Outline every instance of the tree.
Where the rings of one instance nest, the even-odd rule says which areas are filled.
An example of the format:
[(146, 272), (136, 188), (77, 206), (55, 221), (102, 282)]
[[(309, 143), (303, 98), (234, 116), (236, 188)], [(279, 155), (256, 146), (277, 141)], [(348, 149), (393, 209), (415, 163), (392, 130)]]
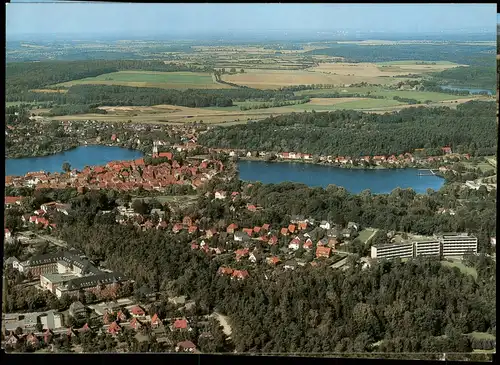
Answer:
[(236, 72), (236, 67), (235, 69), (234, 67), (230, 69), (230, 73), (233, 74), (237, 73)]
[(71, 166), (69, 162), (64, 162), (62, 165), (62, 170), (67, 173), (71, 171)]
[(244, 73), (245, 72), (243, 68), (240, 70), (240, 73)]
[(149, 205), (141, 199), (137, 199), (133, 201), (132, 206), (132, 207), (134, 211), (135, 212), (142, 215), (148, 214), (149, 210)]

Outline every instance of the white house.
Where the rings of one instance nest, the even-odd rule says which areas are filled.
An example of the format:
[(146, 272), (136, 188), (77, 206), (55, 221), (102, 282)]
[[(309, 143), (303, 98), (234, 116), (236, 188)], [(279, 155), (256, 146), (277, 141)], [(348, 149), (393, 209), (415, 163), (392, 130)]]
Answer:
[(224, 191), (216, 191), (215, 194), (215, 199), (217, 199), (222, 200), (226, 198), (226, 192)]
[(288, 248), (294, 250), (298, 250), (300, 247), (300, 240), (296, 237), (289, 243)]
[(6, 228), (5, 231), (5, 238), (6, 240), (11, 238), (11, 232), (10, 230)]

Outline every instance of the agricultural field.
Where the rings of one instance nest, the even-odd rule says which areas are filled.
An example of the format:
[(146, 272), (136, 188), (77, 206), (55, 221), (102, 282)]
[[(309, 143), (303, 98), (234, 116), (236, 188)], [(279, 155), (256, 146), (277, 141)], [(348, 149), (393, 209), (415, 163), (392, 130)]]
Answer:
[(207, 89), (230, 88), (230, 86), (222, 84), (216, 83), (213, 79), (212, 75), (208, 73), (194, 72), (164, 72), (142, 71), (120, 71), (118, 72), (110, 73), (88, 78), (81, 79), (53, 85), (55, 87), (70, 87), (74, 85), (87, 84), (114, 85), (137, 87), (144, 87), (174, 89), (186, 89), (190, 88), (197, 89)]
[(456, 67), (462, 66), (451, 62), (438, 62), (434, 65), (429, 64), (421, 65), (415, 63), (419, 61), (402, 61), (399, 63), (390, 62), (385, 64), (375, 63), (342, 63), (338, 62), (320, 63), (316, 66), (308, 68), (304, 70), (279, 70), (245, 69), (245, 74), (224, 75), (223, 80), (229, 82), (250, 87), (264, 89), (270, 89), (288, 86), (310, 84), (343, 85), (347, 85), (365, 82), (371, 84), (391, 85), (396, 83), (401, 80), (393, 77), (396, 76), (415, 74), (424, 74), (432, 72), (437, 72)]
[(465, 265), (460, 261), (462, 260), (453, 259), (452, 262), (446, 261), (440, 261), (443, 266), (454, 268), (452, 267), (457, 267), (462, 273), (473, 276), (476, 280), (478, 275), (476, 269), (473, 268)]

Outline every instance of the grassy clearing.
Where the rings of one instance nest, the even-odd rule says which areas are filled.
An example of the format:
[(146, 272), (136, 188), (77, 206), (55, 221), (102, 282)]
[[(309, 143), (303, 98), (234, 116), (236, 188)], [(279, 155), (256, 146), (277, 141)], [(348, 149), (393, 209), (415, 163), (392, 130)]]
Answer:
[(496, 168), (489, 163), (485, 162), (476, 163), (478, 164), (474, 165), (473, 163), (469, 162), (463, 162), (464, 166), (465, 166), (468, 168), (478, 168), (483, 172), (489, 171), (491, 170), (495, 170)]
[(474, 338), (478, 340), (495, 340), (496, 338), (495, 336), (489, 333), (485, 332), (475, 332), (475, 331), (473, 332), (468, 334), (469, 336)]
[(359, 233), (358, 239), (365, 243), (366, 244), (368, 240), (377, 230), (377, 229), (370, 228), (366, 228)]
[(141, 71), (121, 71), (101, 75), (94, 77), (71, 81), (54, 85), (53, 86), (69, 87), (74, 85), (85, 84), (119, 85), (123, 86), (146, 87), (173, 89), (202, 88), (227, 88), (230, 86), (215, 83), (211, 74), (198, 72), (163, 72)]
[(457, 267), (462, 273), (473, 276), (476, 280), (478, 275), (476, 269), (465, 265), (460, 261), (462, 260), (454, 259), (453, 258), (452, 262), (445, 261), (441, 261), (442, 265), (450, 268)]
[(139, 199), (143, 200), (147, 202), (154, 198), (162, 204), (169, 203), (167, 204), (179, 206), (186, 207), (192, 204), (196, 201), (197, 197), (196, 195), (186, 195), (172, 196), (164, 195), (166, 196), (144, 197), (136, 197), (132, 198), (132, 202)]

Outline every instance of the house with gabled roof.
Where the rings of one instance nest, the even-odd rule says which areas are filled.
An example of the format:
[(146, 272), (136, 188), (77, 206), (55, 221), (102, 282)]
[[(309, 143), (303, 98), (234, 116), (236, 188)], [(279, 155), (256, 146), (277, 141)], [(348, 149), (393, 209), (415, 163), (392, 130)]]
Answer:
[(234, 223), (231, 223), (227, 228), (227, 233), (235, 233), (235, 231), (238, 227), (238, 225)]
[(298, 250), (300, 247), (300, 239), (297, 237), (295, 237), (295, 238), (291, 240), (288, 246), (288, 248), (294, 250)]
[(271, 265), (277, 265), (281, 260), (280, 261), (279, 257), (276, 256), (266, 257), (266, 262)]
[(248, 271), (246, 270), (233, 270), (232, 277), (232, 278), (236, 278), (237, 280), (241, 280), (246, 279), (249, 275)]
[(248, 255), (249, 253), (249, 249), (247, 248), (242, 248), (244, 249), (239, 249), (235, 251), (236, 259), (238, 261), (242, 258)]
[(267, 224), (263, 224), (261, 228), (266, 231), (269, 232), (270, 228), (270, 225), (266, 223)]
[(112, 335), (117, 335), (121, 330), (121, 328), (119, 324), (115, 321), (111, 323), (107, 330), (107, 332), (111, 334)]
[(152, 328), (156, 328), (160, 327), (163, 324), (161, 320), (156, 313), (155, 313), (151, 319), (151, 326)]
[(173, 331), (177, 330), (186, 331), (190, 331), (191, 329), (186, 318), (181, 318), (183, 319), (176, 319), (171, 327), (172, 332)]
[(289, 232), (288, 228), (284, 227), (285, 228), (281, 228), (280, 233), (285, 236), (286, 236), (290, 233)]
[(319, 258), (328, 258), (330, 257), (331, 249), (330, 247), (318, 246), (316, 250), (316, 257)]
[(177, 343), (176, 348), (175, 347), (176, 352), (192, 352), (196, 351), (196, 347), (194, 343), (190, 341), (184, 341)]

